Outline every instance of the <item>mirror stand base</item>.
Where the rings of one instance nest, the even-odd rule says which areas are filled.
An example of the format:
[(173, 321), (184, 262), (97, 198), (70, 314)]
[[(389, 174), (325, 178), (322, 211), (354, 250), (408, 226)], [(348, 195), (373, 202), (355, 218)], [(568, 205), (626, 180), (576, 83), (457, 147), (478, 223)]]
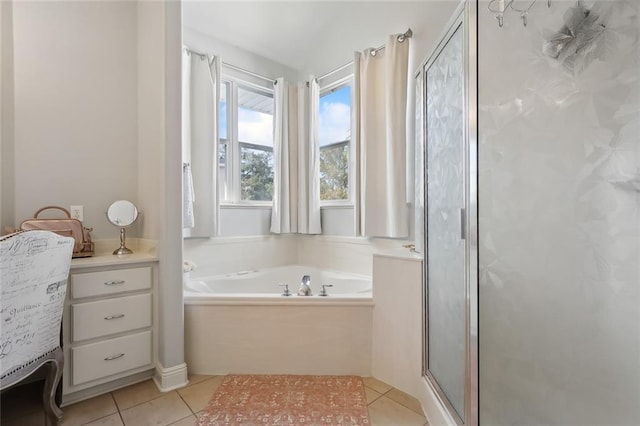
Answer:
[(133, 252), (133, 251), (125, 247), (120, 247), (113, 252), (113, 255), (121, 255), (132, 254)]

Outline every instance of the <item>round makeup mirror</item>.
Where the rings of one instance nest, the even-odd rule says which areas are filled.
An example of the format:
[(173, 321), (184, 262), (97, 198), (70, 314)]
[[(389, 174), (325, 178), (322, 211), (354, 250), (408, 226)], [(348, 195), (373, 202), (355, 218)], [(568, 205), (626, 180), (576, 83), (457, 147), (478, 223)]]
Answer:
[(135, 222), (138, 217), (139, 213), (135, 205), (129, 201), (125, 200), (118, 200), (110, 205), (106, 213), (107, 218), (110, 223), (120, 228), (120, 247), (113, 252), (114, 255), (121, 255), (134, 253), (130, 249), (126, 247), (125, 242), (126, 237), (125, 232), (125, 228), (130, 226)]

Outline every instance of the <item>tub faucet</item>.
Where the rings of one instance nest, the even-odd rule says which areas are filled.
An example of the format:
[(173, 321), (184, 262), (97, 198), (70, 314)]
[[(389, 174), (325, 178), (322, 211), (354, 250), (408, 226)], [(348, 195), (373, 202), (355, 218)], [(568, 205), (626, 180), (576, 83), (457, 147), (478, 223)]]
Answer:
[(310, 286), (311, 280), (309, 275), (304, 275), (301, 282), (298, 292), (298, 296), (312, 296), (312, 291)]

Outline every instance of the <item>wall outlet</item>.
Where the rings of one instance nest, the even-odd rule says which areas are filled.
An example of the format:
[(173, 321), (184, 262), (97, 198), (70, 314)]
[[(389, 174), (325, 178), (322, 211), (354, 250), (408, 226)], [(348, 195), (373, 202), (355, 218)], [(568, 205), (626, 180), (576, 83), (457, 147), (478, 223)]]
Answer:
[(72, 205), (69, 210), (72, 218), (76, 219), (80, 221), (83, 221), (83, 206), (73, 205)]

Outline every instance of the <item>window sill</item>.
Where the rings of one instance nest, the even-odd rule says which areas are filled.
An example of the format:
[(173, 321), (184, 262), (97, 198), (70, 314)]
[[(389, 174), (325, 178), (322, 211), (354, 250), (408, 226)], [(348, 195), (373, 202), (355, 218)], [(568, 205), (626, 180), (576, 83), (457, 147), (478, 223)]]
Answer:
[(259, 203), (261, 204), (253, 203), (221, 203), (220, 206), (221, 209), (265, 209), (272, 210), (272, 203), (270, 202), (268, 203)]
[(355, 205), (352, 203), (328, 203), (326, 204), (321, 204), (320, 208), (322, 209), (320, 210), (339, 209), (354, 209)]

